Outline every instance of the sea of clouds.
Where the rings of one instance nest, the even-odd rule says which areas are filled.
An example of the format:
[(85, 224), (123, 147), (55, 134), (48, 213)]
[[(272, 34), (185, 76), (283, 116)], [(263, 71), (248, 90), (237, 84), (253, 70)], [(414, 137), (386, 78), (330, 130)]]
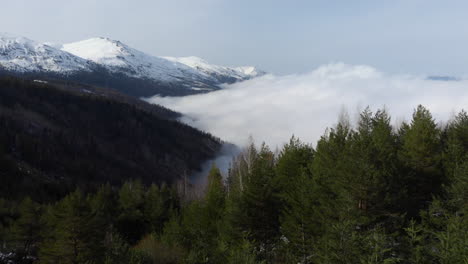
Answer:
[(349, 114), (352, 122), (356, 122), (360, 112), (368, 105), (373, 111), (385, 107), (391, 115), (393, 124), (397, 125), (403, 121), (410, 121), (414, 109), (421, 103), (430, 110), (437, 122), (446, 122), (462, 109), (468, 110), (468, 80), (432, 80), (424, 76), (386, 74), (368, 66), (336, 63), (322, 66), (306, 74), (281, 76), (267, 75), (243, 82), (227, 85), (221, 90), (205, 94), (181, 97), (154, 97), (145, 99), (149, 102), (159, 104), (184, 114), (182, 121), (241, 147), (247, 143), (249, 136), (252, 136), (257, 143), (264, 141), (272, 148), (280, 147), (294, 135), (305, 141), (314, 145), (327, 128), (336, 124), (339, 115), (345, 111)]

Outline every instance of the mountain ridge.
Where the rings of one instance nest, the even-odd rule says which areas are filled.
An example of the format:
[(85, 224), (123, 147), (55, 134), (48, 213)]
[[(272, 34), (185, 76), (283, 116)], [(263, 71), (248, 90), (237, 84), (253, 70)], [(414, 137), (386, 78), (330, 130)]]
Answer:
[(0, 66), (12, 71), (23, 72), (35, 72), (39, 71), (62, 72), (66, 73), (68, 72), (84, 70), (85, 71), (90, 71), (92, 66), (90, 62), (81, 58), (75, 56), (67, 52), (62, 51), (51, 46), (37, 42), (28, 38), (7, 33), (0, 33)]
[[(115, 89), (136, 97), (145, 97), (154, 95), (171, 96), (203, 93), (221, 89), (222, 84), (243, 81), (266, 74), (252, 66), (236, 67), (229, 67), (210, 64), (199, 57), (162, 57), (150, 55), (129, 46), (117, 40), (101, 37), (65, 44), (40, 43), (21, 36), (5, 33), (0, 33), (0, 70), (14, 75), (46, 77), (56, 79), (70, 79), (74, 81), (81, 80), (87, 84), (104, 86)], [(138, 90), (133, 93), (132, 89)]]

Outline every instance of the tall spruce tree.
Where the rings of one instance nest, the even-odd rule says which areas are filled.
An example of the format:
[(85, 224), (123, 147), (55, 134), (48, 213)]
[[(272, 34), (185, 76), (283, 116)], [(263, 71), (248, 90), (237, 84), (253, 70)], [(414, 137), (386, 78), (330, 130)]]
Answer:
[(375, 225), (382, 221), (390, 220), (393, 222), (401, 220), (398, 216), (399, 208), (399, 204), (404, 194), (404, 185), (402, 185), (398, 170), (397, 147), (397, 141), (390, 124), (390, 118), (385, 110), (379, 110), (373, 115), (368, 107), (361, 114), (357, 129), (353, 134), (350, 143), (349, 169), (348, 180), (350, 196), (353, 198), (359, 213), (361, 225)]
[(398, 167), (400, 166), (397, 155), (398, 151), (397, 135), (393, 132), (393, 128), (390, 124), (390, 117), (386, 111), (387, 110), (378, 110), (375, 114), (372, 120), (371, 144), (372, 146), (372, 163), (375, 173), (376, 183), (378, 190), (374, 193), (378, 203), (374, 204), (376, 213), (388, 216), (396, 212), (401, 212), (400, 203), (405, 195), (404, 188)]
[(206, 211), (207, 217), (213, 221), (220, 221), (223, 219), (225, 206), (225, 188), (223, 182), (223, 178), (219, 169), (218, 169), (214, 163), (208, 175), (208, 183), (206, 192), (205, 197)]
[(422, 212), (421, 215), (423, 220), (422, 223), (426, 245), (425, 246), (425, 252), (427, 252), (427, 260), (433, 262), (446, 264), (451, 263), (466, 263), (468, 260), (468, 229), (468, 196), (466, 191), (468, 188), (468, 159), (457, 166), (449, 182), (445, 187), (445, 192), (440, 196), (433, 200), (429, 209)]
[(307, 263), (309, 256), (314, 253), (313, 242), (320, 227), (316, 217), (312, 189), (312, 177), (309, 166), (313, 158), (313, 149), (309, 146), (300, 142), (297, 138), (292, 137), (289, 143), (284, 146), (278, 158), (275, 171), (276, 175), (275, 180), (281, 202), (279, 210), (281, 210), (280, 223), (281, 221), (281, 233), (286, 240), (286, 249), (291, 258), (302, 263)]
[(286, 192), (290, 192), (290, 190), (294, 188), (295, 178), (300, 176), (304, 170), (309, 170), (309, 166), (312, 162), (314, 150), (310, 146), (303, 143), (297, 138), (293, 136), (290, 140), (289, 143), (284, 145), (277, 159), (275, 166), (275, 181), (276, 187), (279, 191), (280, 198), (284, 199), (283, 198)]
[(242, 217), (240, 219), (240, 223), (243, 230), (256, 247), (262, 254), (264, 258), (271, 258), (273, 253), (274, 246), (279, 236), (279, 212), (278, 208), (279, 202), (274, 184), (274, 155), (264, 143), (261, 147), (257, 157), (254, 161), (251, 172), (245, 185), (242, 193), (241, 206)]
[(312, 164), (313, 188), (314, 197), (317, 207), (317, 212), (321, 212), (318, 216), (323, 223), (330, 223), (347, 216), (357, 205), (350, 199), (348, 190), (350, 166), (349, 158), (350, 146), (349, 140), (352, 133), (348, 120), (344, 119), (339, 122), (335, 128), (332, 128), (325, 133), (318, 142)]
[(144, 204), (145, 200), (144, 195), (145, 195), (143, 186), (140, 181), (133, 181), (129, 182), (126, 182), (121, 188), (119, 192), (119, 201), (120, 213), (117, 219), (117, 226), (118, 230), (127, 241), (132, 245), (142, 238), (148, 229), (147, 223), (145, 222), (144, 215)]
[(225, 214), (226, 222), (226, 228), (224, 229), (223, 236), (227, 237), (230, 246), (235, 248), (243, 246), (246, 240), (247, 232), (242, 223), (244, 218), (243, 203), (243, 195), (246, 184), (250, 178), (254, 161), (257, 159), (258, 153), (252, 139), (251, 142), (247, 148), (246, 148), (233, 159), (229, 170), (228, 171), (226, 191), (227, 191), (226, 198), (226, 210)]
[(427, 208), (433, 194), (440, 192), (442, 181), (441, 154), (440, 133), (430, 112), (424, 107), (419, 105), (413, 114), (413, 118), (410, 125), (406, 130), (402, 139), (403, 144), (400, 153), (400, 159), (407, 168), (407, 172), (405, 181), (407, 185), (408, 195), (406, 203), (407, 209), (409, 216), (417, 216), (420, 209)]
[(150, 226), (151, 232), (157, 233), (161, 233), (163, 226), (164, 222), (167, 221), (168, 216), (165, 202), (165, 198), (163, 197), (159, 187), (153, 183), (148, 189), (145, 194), (145, 202), (143, 211), (145, 219), (146, 225)]
[(289, 254), (293, 256), (294, 261), (300, 263), (310, 263), (311, 257), (315, 254), (317, 249), (315, 246), (324, 224), (319, 221), (316, 204), (315, 203), (311, 175), (304, 169), (299, 175), (294, 178), (294, 185), (284, 195), (286, 205), (283, 209), (281, 216), (281, 233), (286, 240), (286, 249)]
[(468, 158), (468, 113), (462, 110), (449, 124), (446, 129), (447, 139), (444, 155), (444, 165), (447, 176), (449, 177), (453, 174), (455, 169)]
[(18, 263), (25, 263), (26, 259), (37, 254), (37, 246), (41, 239), (41, 225), (40, 221), (41, 213), (41, 209), (40, 205), (31, 200), (28, 196), (20, 204), (18, 208), (19, 218), (14, 221), (9, 232), (10, 236), (11, 245), (16, 255)]
[(103, 244), (105, 234), (96, 223), (96, 219), (93, 214), (87, 201), (81, 191), (77, 190), (67, 196), (54, 207), (48, 216), (48, 223), (52, 225), (52, 232), (47, 239), (43, 241), (40, 254), (40, 263), (95, 263), (102, 262), (104, 249)]

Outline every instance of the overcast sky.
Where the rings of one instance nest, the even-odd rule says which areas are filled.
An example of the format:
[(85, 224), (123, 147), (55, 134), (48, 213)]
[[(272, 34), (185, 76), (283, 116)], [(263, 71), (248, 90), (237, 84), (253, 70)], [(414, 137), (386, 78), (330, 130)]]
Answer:
[(370, 65), (388, 73), (398, 73), (466, 76), (468, 72), (468, 0), (434, 0), (344, 0), (340, 1), (330, 0), (287, 0), (281, 1), (267, 0), (52, 0), (0, 0), (0, 31), (18, 34), (40, 41), (70, 42), (96, 36), (105, 36), (119, 40), (150, 54), (165, 56), (199, 56), (213, 63), (225, 65), (253, 65), (275, 74), (284, 74), (309, 72), (320, 65), (332, 62)]

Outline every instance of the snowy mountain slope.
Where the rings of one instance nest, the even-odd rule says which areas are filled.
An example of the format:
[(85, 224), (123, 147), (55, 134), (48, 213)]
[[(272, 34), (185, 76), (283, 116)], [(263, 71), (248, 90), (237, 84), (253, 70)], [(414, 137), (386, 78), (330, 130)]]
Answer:
[(256, 77), (265, 74), (254, 67), (242, 67), (234, 68), (212, 65), (197, 57), (187, 57), (181, 58), (153, 56), (132, 48), (121, 42), (107, 38), (94, 38), (67, 44), (46, 43), (42, 44), (26, 38), (0, 32), (0, 72), (17, 75), (33, 75), (37, 78), (62, 79), (115, 89), (129, 95), (140, 97), (152, 96), (157, 94), (162, 95), (179, 96), (207, 92), (221, 89), (221, 84), (232, 83)]
[(0, 33), (0, 68), (10, 71), (21, 72), (38, 72), (42, 71), (49, 72), (59, 72), (64, 73), (80, 71), (91, 71), (93, 67), (94, 63), (47, 45), (35, 42), (35, 41), (23, 37), (5, 33)]
[(250, 66), (233, 68), (229, 67), (210, 64), (204, 60), (198, 57), (191, 56), (189, 57), (164, 57), (165, 59), (183, 64), (188, 66), (198, 71), (206, 74), (215, 78), (219, 83), (223, 83), (230, 79), (232, 80), (226, 82), (234, 82), (249, 79), (265, 74), (264, 72), (258, 70), (254, 67)]
[(164, 57), (152, 56), (132, 48), (120, 42), (106, 38), (95, 38), (63, 45), (62, 50), (73, 54), (82, 58), (90, 60), (115, 72), (123, 72), (133, 77), (144, 78), (167, 82), (176, 82), (180, 81), (188, 83), (192, 83), (192, 88), (208, 87), (214, 84), (218, 85), (227, 82), (231, 83), (252, 78), (263, 74), (263, 72), (258, 71), (253, 67), (246, 67), (232, 68), (210, 64), (198, 57), (184, 57), (180, 58), (172, 57)]
[(107, 38), (94, 38), (86, 40), (63, 45), (62, 50), (68, 52), (84, 59), (90, 60), (107, 68), (112, 71), (117, 72), (121, 71), (133, 77), (146, 78), (166, 82), (175, 82), (183, 80), (193, 82), (214, 82), (210, 77), (200, 73), (185, 65), (180, 63), (170, 61), (162, 58), (149, 55), (132, 48), (124, 44), (119, 41), (111, 40)]

